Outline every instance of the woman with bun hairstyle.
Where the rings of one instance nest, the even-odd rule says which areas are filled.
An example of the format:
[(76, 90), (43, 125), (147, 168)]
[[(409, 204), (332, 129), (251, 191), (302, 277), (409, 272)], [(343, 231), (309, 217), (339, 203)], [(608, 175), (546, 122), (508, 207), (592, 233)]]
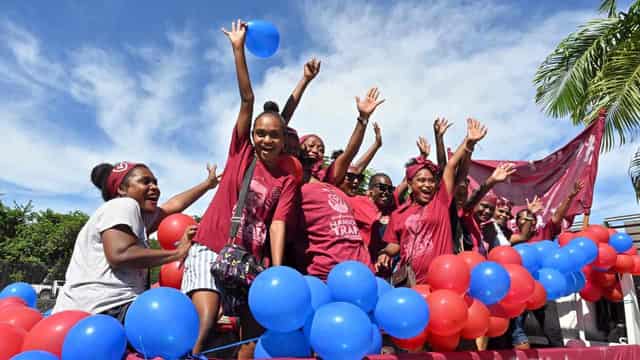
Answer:
[(78, 235), (66, 274), (66, 281), (58, 297), (52, 313), (68, 310), (83, 310), (94, 314), (101, 313), (111, 315), (122, 322), (129, 306), (136, 297), (148, 288), (148, 268), (185, 259), (197, 227), (193, 226), (187, 229), (174, 250), (149, 249), (148, 234), (155, 232), (160, 221), (168, 215), (181, 212), (203, 195), (218, 184), (215, 167), (208, 167), (209, 175), (205, 181), (158, 206), (160, 191), (156, 177), (144, 163), (121, 162), (115, 165), (101, 164), (92, 169), (91, 178), (94, 185), (100, 189), (105, 202), (91, 216)]
[[(223, 247), (231, 240), (242, 246), (265, 265), (282, 265), (286, 232), (286, 220), (294, 208), (296, 181), (294, 177), (279, 167), (279, 161), (285, 146), (285, 123), (282, 117), (271, 104), (267, 104), (267, 109), (256, 117), (251, 130), (254, 99), (245, 54), (246, 23), (239, 20), (232, 23), (231, 31), (221, 29), (230, 41), (233, 51), (240, 96), (240, 108), (232, 134), (227, 161), (219, 187), (200, 223), (188, 256), (185, 261), (185, 270), (181, 290), (189, 295), (194, 303), (200, 319), (199, 335), (192, 353), (199, 353), (217, 320), (222, 296), (218, 280), (211, 274), (211, 267)], [(234, 315), (239, 313), (243, 339), (259, 335), (263, 331), (251, 316), (245, 299), (235, 299), (225, 296), (224, 300), (233, 300), (233, 306), (229, 307), (230, 302), (225, 303), (225, 310), (232, 310)], [(256, 162), (240, 221), (239, 231), (234, 239), (229, 239), (231, 223), (245, 174), (255, 158)], [(240, 350), (251, 356), (254, 345), (246, 345)]]

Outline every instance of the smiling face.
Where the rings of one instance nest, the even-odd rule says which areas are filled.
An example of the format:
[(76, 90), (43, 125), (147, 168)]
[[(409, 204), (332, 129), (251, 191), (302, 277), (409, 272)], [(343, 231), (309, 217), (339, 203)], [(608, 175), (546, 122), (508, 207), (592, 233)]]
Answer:
[(149, 212), (155, 211), (157, 207), (160, 195), (160, 191), (156, 178), (150, 170), (145, 166), (136, 166), (127, 176), (118, 190), (118, 195), (122, 197), (129, 197), (137, 201), (142, 211)]
[(414, 201), (420, 205), (425, 205), (429, 203), (433, 198), (436, 190), (437, 181), (435, 175), (428, 168), (423, 168), (417, 172), (415, 176), (410, 180), (410, 185), (412, 192), (412, 197)]
[(316, 136), (312, 135), (305, 139), (302, 145), (302, 149), (305, 154), (307, 158), (313, 159), (315, 162), (324, 158), (325, 150), (324, 144), (320, 138)]
[(269, 113), (265, 113), (256, 119), (253, 132), (253, 141), (258, 158), (266, 164), (276, 164), (278, 159), (284, 148), (285, 140), (283, 124), (281, 120), (276, 114)]
[(490, 220), (494, 214), (495, 210), (495, 204), (491, 202), (485, 200), (481, 200), (474, 208), (474, 215), (476, 219), (479, 223), (484, 223)]
[(340, 189), (346, 194), (351, 197), (357, 195), (361, 183), (364, 179), (364, 174), (359, 174), (352, 172), (347, 172), (343, 181), (340, 185)]
[(501, 225), (505, 226), (512, 216), (511, 213), (511, 207), (508, 205), (501, 205), (496, 207), (494, 214), (494, 218), (496, 222), (500, 225)]
[(393, 193), (395, 189), (392, 184), (391, 180), (388, 176), (384, 175), (378, 175), (370, 179), (369, 195), (376, 205), (381, 211), (390, 210), (393, 205)]

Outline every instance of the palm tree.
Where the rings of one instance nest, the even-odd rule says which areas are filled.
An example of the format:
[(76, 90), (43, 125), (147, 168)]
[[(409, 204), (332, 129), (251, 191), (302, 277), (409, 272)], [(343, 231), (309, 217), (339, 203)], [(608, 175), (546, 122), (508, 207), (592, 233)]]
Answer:
[[(583, 124), (588, 125), (597, 118), (600, 109), (607, 109), (606, 122), (602, 149), (606, 151), (611, 150), (617, 143), (621, 145), (636, 139), (640, 132), (640, 0), (633, 1), (627, 12), (617, 12), (615, 0), (603, 0), (600, 7), (600, 12), (607, 14), (607, 17), (592, 19), (562, 40), (557, 47), (540, 65), (534, 79), (536, 87), (536, 103), (544, 108), (545, 113), (553, 117), (570, 117), (575, 125)], [(629, 168), (629, 174), (640, 201), (640, 148), (633, 158)]]

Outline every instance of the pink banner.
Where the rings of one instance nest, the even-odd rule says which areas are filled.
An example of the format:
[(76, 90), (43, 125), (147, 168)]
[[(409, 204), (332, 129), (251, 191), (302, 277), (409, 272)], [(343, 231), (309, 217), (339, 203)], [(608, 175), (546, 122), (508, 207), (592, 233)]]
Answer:
[(584, 189), (579, 193), (566, 214), (564, 227), (570, 226), (576, 214), (588, 214), (591, 208), (605, 118), (605, 114), (601, 113), (600, 117), (590, 125), (568, 144), (543, 159), (534, 161), (490, 160), (472, 160), (469, 171), (469, 177), (471, 181), (471, 187), (475, 189), (490, 175), (499, 164), (507, 162), (515, 163), (517, 171), (506, 182), (496, 185), (492, 191), (497, 196), (506, 198), (514, 203), (513, 214), (526, 206), (526, 199), (531, 200), (536, 195), (542, 199), (544, 206), (543, 210), (538, 217), (538, 226), (543, 226), (550, 218), (559, 205), (572, 191), (574, 183), (578, 180), (584, 180)]

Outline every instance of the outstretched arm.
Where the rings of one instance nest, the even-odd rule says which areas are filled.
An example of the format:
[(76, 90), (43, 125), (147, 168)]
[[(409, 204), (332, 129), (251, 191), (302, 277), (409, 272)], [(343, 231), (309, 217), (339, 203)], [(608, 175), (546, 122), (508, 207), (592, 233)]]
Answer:
[(478, 121), (474, 119), (467, 119), (467, 136), (451, 158), (446, 165), (443, 172), (442, 180), (448, 193), (452, 194), (455, 187), (456, 170), (461, 160), (465, 154), (465, 152), (472, 153), (475, 145), (479, 141), (486, 135), (487, 129)]
[(359, 114), (355, 128), (347, 145), (344, 152), (335, 160), (333, 170), (333, 177), (336, 184), (340, 184), (343, 180), (349, 166), (361, 146), (368, 121), (371, 115), (379, 105), (385, 101), (384, 99), (378, 100), (379, 96), (379, 92), (377, 88), (371, 88), (368, 92), (366, 97), (362, 99), (356, 96), (356, 101)]
[(513, 234), (510, 239), (512, 245), (529, 241), (535, 233), (534, 229), (532, 229), (535, 218), (540, 211), (541, 211), (543, 207), (541, 199), (535, 196), (531, 202), (527, 199), (526, 200), (527, 207), (532, 217), (524, 217), (525, 222), (521, 230), (518, 234)]
[(281, 114), (286, 124), (289, 123), (303, 95), (306, 88), (319, 72), (321, 63), (318, 59), (313, 58), (304, 64), (304, 70), (302, 79), (298, 83), (289, 97)]
[(374, 121), (373, 127), (375, 134), (375, 142), (371, 145), (367, 151), (354, 165), (358, 173), (362, 173), (368, 166), (374, 157), (377, 152), (382, 146), (382, 142), (381, 131), (379, 125)]
[(514, 164), (510, 163), (504, 163), (499, 165), (489, 177), (482, 183), (478, 189), (473, 192), (473, 193), (465, 203), (464, 205), (464, 209), (471, 209), (477, 205), (488, 192), (497, 184), (503, 182), (511, 175), (516, 172)]
[(572, 192), (568, 195), (566, 199), (563, 200), (553, 215), (551, 219), (554, 224), (560, 225), (565, 216), (567, 211), (571, 205), (573, 200), (578, 193), (584, 188), (584, 181), (576, 181), (574, 185)]
[(454, 124), (449, 122), (444, 118), (436, 118), (433, 125), (434, 129), (435, 142), (436, 144), (437, 160), (438, 166), (442, 169), (444, 168), (447, 162), (447, 155), (445, 151), (444, 140), (444, 135), (448, 129), (450, 127)]
[(238, 84), (240, 93), (241, 103), (240, 109), (236, 123), (236, 129), (239, 137), (249, 136), (254, 102), (254, 95), (252, 89), (246, 60), (244, 47), (246, 36), (247, 24), (239, 19), (235, 22), (232, 22), (231, 32), (223, 28), (222, 31), (230, 40), (233, 50)]

